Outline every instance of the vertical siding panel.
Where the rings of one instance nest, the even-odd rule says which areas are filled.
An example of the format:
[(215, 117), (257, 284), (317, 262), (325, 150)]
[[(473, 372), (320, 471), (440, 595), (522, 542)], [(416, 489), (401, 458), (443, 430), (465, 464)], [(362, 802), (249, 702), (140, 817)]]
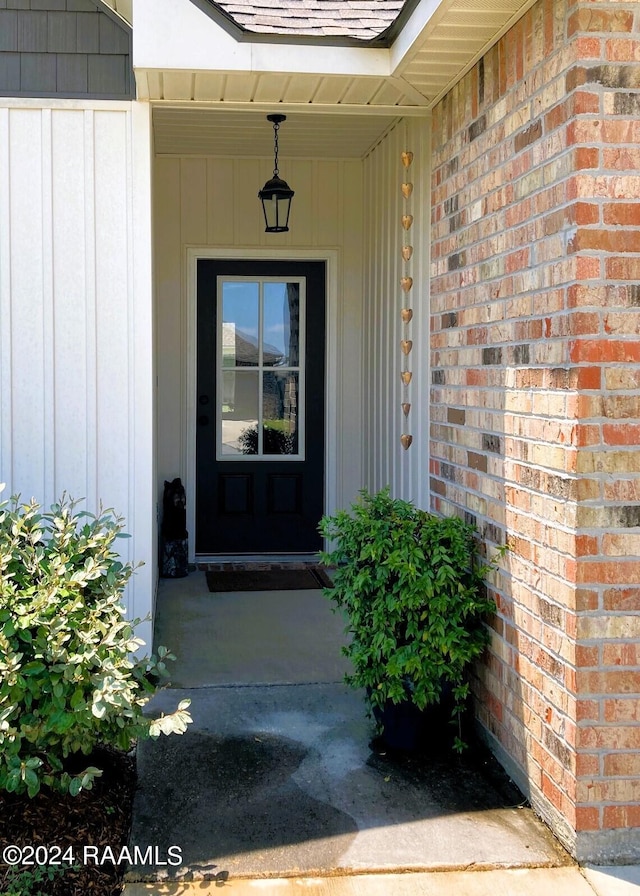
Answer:
[(372, 416), (373, 425), (372, 438), (368, 446), (372, 459), (373, 477), (370, 484), (370, 490), (376, 490), (383, 477), (382, 471), (384, 459), (378, 443), (380, 432), (382, 428), (381, 409), (382, 384), (380, 379), (384, 335), (381, 315), (380, 294), (383, 288), (382, 277), (382, 264), (383, 248), (380, 224), (383, 212), (381, 190), (374, 186), (379, 180), (381, 174), (379, 170), (381, 150), (377, 151), (369, 165), (372, 183), (368, 198), (371, 206), (371, 211), (364, 216), (374, 233), (374, 248), (372, 256), (367, 260), (371, 275), (369, 326), (373, 334), (374, 350), (369, 360), (369, 373), (368, 380), (371, 385), (372, 393), (370, 397), (374, 409)]
[[(156, 519), (153, 512), (155, 507), (155, 452), (153, 305), (151, 203), (151, 111), (146, 103), (133, 103), (127, 121), (129, 146), (127, 183), (129, 194), (129, 250), (128, 259), (130, 322), (130, 406), (131, 430), (129, 471), (130, 485), (130, 518), (128, 526), (133, 538), (128, 547), (130, 560), (144, 559), (145, 567), (134, 576), (127, 589), (128, 618), (145, 618), (154, 602), (154, 586), (157, 579)], [(152, 648), (152, 624), (145, 620), (136, 632), (147, 644), (147, 652)]]
[(84, 438), (86, 479), (87, 485), (85, 493), (91, 506), (97, 506), (100, 499), (98, 488), (98, 403), (97, 358), (98, 351), (97, 336), (97, 274), (96, 251), (98, 236), (96, 232), (95, 151), (94, 110), (85, 110), (83, 114), (83, 148), (81, 153), (84, 161), (84, 211), (86, 248), (84, 281), (85, 289), (85, 368), (86, 396), (85, 401), (86, 429)]
[(236, 161), (234, 165), (233, 190), (234, 194), (234, 230), (233, 235), (234, 245), (241, 246), (258, 246), (263, 243), (264, 231), (263, 217), (258, 204), (257, 192), (265, 182), (267, 175), (271, 169), (267, 169), (266, 164), (254, 159), (242, 159)]
[(208, 229), (207, 244), (212, 245), (232, 245), (234, 229), (234, 195), (233, 191), (234, 181), (233, 175), (234, 165), (233, 161), (229, 159), (209, 159), (207, 165), (207, 205)]
[(52, 429), (55, 435), (54, 455), (55, 459), (54, 494), (59, 495), (64, 489), (77, 498), (87, 496), (87, 475), (85, 458), (87, 422), (86, 416), (87, 392), (86, 303), (91, 300), (86, 294), (86, 245), (84, 143), (84, 111), (58, 110), (53, 113), (51, 169), (54, 175), (52, 185), (54, 315), (52, 348), (54, 377), (50, 377), (55, 391), (52, 404), (55, 414)]
[[(337, 163), (337, 180), (336, 182), (337, 192), (335, 204), (335, 213), (333, 235), (334, 244), (344, 247), (344, 207), (345, 185), (344, 181), (345, 173), (344, 163), (341, 161)], [(327, 232), (325, 245), (330, 244), (331, 238)]]
[[(179, 307), (179, 324), (171, 337), (175, 342), (179, 342), (181, 356), (187, 358), (187, 326), (186, 277), (184, 246), (192, 244), (201, 245), (206, 243), (208, 214), (207, 207), (208, 188), (207, 181), (207, 159), (197, 158), (181, 159), (180, 168), (180, 178), (181, 200), (179, 217), (181, 246), (180, 258), (181, 268), (181, 301)], [(177, 429), (177, 435), (180, 439), (179, 467), (185, 470), (186, 458), (187, 406), (186, 399), (186, 367), (182, 365), (179, 376), (173, 385), (179, 389), (180, 400), (170, 423)]]
[(380, 383), (380, 391), (378, 399), (380, 403), (380, 423), (375, 442), (375, 450), (380, 452), (380, 477), (377, 486), (389, 485), (393, 486), (389, 474), (389, 448), (388, 444), (390, 435), (386, 427), (389, 413), (389, 311), (388, 307), (389, 291), (392, 287), (389, 265), (389, 200), (388, 196), (389, 186), (389, 140), (382, 145), (379, 163), (378, 177), (380, 185), (380, 214), (379, 225), (381, 229), (380, 238), (380, 253), (376, 261), (378, 268), (380, 280), (376, 313), (376, 323), (380, 330), (380, 369), (378, 374)]
[(181, 237), (183, 244), (205, 244), (207, 239), (207, 164), (205, 159), (197, 158), (181, 160), (181, 205), (180, 209)]
[(388, 323), (385, 311), (385, 299), (388, 294), (390, 279), (390, 275), (387, 259), (388, 248), (387, 231), (388, 198), (386, 190), (382, 188), (385, 183), (386, 163), (388, 144), (383, 144), (377, 157), (377, 175), (379, 184), (378, 203), (379, 252), (375, 261), (376, 275), (378, 279), (376, 291), (376, 315), (373, 322), (379, 329), (379, 349), (376, 360), (378, 365), (377, 378), (378, 427), (374, 448), (379, 454), (378, 477), (374, 485), (376, 489), (388, 483), (387, 455), (387, 438), (384, 438), (387, 409), (386, 404), (387, 399), (386, 394), (387, 378), (384, 373), (387, 368), (387, 355)]
[[(0, 109), (0, 478), (7, 479), (10, 489), (49, 505), (64, 489), (78, 498), (86, 497), (89, 510), (97, 509), (98, 497), (126, 515), (128, 527), (135, 525), (137, 557), (153, 564), (153, 541), (149, 489), (143, 473), (137, 482), (133, 462), (152, 470), (152, 431), (149, 422), (150, 382), (139, 375), (150, 370), (151, 344), (150, 316), (136, 327), (134, 295), (142, 310), (150, 311), (150, 283), (134, 268), (135, 245), (144, 264), (150, 258), (149, 229), (134, 231), (131, 104), (95, 111), (86, 104), (61, 104), (42, 109)], [(141, 578), (140, 616), (151, 610), (152, 572)], [(149, 202), (139, 201), (139, 219), (149, 218)], [(148, 289), (134, 290), (134, 277)], [(148, 191), (141, 182), (141, 193), (148, 198)]]
[(180, 417), (180, 409), (184, 403), (184, 379), (182, 360), (182, 343), (180, 337), (183, 305), (182, 252), (180, 229), (181, 185), (181, 164), (179, 158), (156, 159), (153, 191), (155, 215), (162, 225), (156, 228), (155, 239), (156, 336), (157, 382), (158, 405), (157, 414), (157, 431), (158, 441), (157, 460), (159, 473), (158, 492), (160, 496), (163, 478), (173, 478), (184, 475), (180, 426), (175, 423)]
[[(369, 323), (375, 334), (375, 351), (371, 359), (371, 372), (370, 381), (375, 389), (372, 398), (375, 407), (374, 423), (375, 427), (369, 449), (373, 453), (374, 477), (371, 486), (372, 490), (379, 488), (384, 479), (384, 458), (383, 447), (380, 443), (380, 434), (383, 429), (382, 417), (384, 410), (382, 402), (383, 382), (381, 378), (384, 365), (383, 357), (385, 336), (382, 312), (381, 294), (386, 288), (383, 278), (384, 271), (383, 264), (384, 246), (381, 225), (384, 213), (383, 194), (379, 187), (375, 189), (372, 184), (371, 198), (373, 205), (373, 214), (367, 216), (375, 233), (375, 250), (370, 262), (372, 274), (372, 305)], [(382, 149), (373, 158), (371, 169), (374, 183), (379, 183), (382, 173), (380, 169)]]
[[(313, 166), (311, 162), (306, 160), (291, 160), (286, 162), (286, 175), (285, 179), (295, 193), (291, 207), (289, 236), (291, 246), (311, 246), (313, 242)], [(261, 204), (256, 200), (258, 206)]]
[(13, 457), (13, 480), (24, 492), (28, 491), (42, 499), (45, 494), (44, 405), (43, 270), (42, 124), (40, 111), (15, 110), (10, 113), (10, 154), (11, 278), (11, 313), (12, 383), (14, 410), (12, 421)]
[(343, 269), (343, 297), (339, 312), (342, 348), (342, 369), (338, 382), (340, 397), (339, 433), (341, 441), (341, 461), (338, 465), (339, 476), (338, 493), (342, 495), (344, 501), (353, 501), (363, 481), (362, 457), (363, 447), (362, 356), (362, 326), (363, 310), (362, 306), (363, 248), (362, 214), (363, 202), (363, 175), (361, 161), (346, 161), (341, 166), (342, 188), (342, 245), (345, 262)]
[(372, 489), (374, 474), (372, 462), (372, 453), (369, 447), (373, 443), (375, 405), (370, 368), (376, 349), (376, 331), (371, 325), (374, 279), (372, 275), (372, 265), (365, 262), (375, 256), (375, 229), (371, 223), (372, 210), (370, 203), (372, 192), (373, 173), (371, 165), (363, 165), (364, 185), (363, 207), (364, 211), (364, 259), (363, 331), (365, 342), (363, 364), (363, 393), (365, 436), (363, 443), (364, 463), (363, 485), (368, 489)]
[(365, 359), (364, 378), (364, 385), (367, 395), (369, 429), (365, 445), (368, 473), (366, 485), (370, 492), (374, 487), (378, 474), (376, 467), (377, 454), (372, 447), (375, 443), (378, 420), (378, 403), (377, 399), (378, 385), (376, 378), (376, 367), (373, 360), (380, 350), (378, 329), (373, 325), (376, 301), (376, 270), (375, 259), (380, 249), (378, 228), (374, 226), (373, 219), (377, 219), (380, 212), (378, 204), (379, 196), (375, 188), (376, 176), (374, 161), (370, 157), (365, 164), (365, 172), (367, 180), (366, 200), (367, 212), (365, 219), (365, 225), (368, 235), (369, 252), (365, 261), (367, 276), (367, 288), (364, 299), (365, 305), (365, 323), (369, 345), (369, 350)]
[(314, 216), (314, 244), (318, 246), (340, 245), (340, 238), (338, 232), (339, 211), (340, 203), (338, 161), (328, 161), (320, 165), (317, 200), (317, 209)]
[(44, 464), (44, 492), (41, 497), (47, 507), (57, 498), (55, 488), (55, 457), (56, 451), (55, 428), (56, 396), (54, 391), (55, 375), (54, 352), (54, 317), (53, 250), (52, 165), (52, 110), (42, 110), (42, 223), (43, 283), (43, 400), (44, 407), (43, 430)]
[(110, 502), (121, 512), (126, 512), (129, 502), (127, 475), (130, 455), (130, 416), (128, 411), (130, 374), (129, 363), (129, 287), (127, 267), (128, 243), (127, 170), (124, 162), (128, 158), (126, 117), (120, 112), (95, 112), (94, 116), (95, 138), (95, 196), (96, 232), (101, 236), (96, 245), (96, 259), (97, 409), (97, 444), (98, 458), (97, 483), (99, 496), (108, 495)]
[[(403, 432), (411, 432), (411, 420), (405, 427), (401, 406), (403, 390), (399, 372), (402, 367), (404, 356), (399, 346), (404, 332), (399, 310), (405, 303), (400, 283), (404, 267), (401, 255), (402, 235), (404, 231), (401, 225), (401, 218), (406, 206), (407, 210), (413, 212), (413, 202), (405, 203), (401, 191), (402, 180), (413, 180), (413, 168), (408, 169), (407, 177), (401, 161), (401, 152), (405, 149), (411, 149), (407, 141), (406, 122), (400, 122), (396, 129), (397, 139), (394, 146), (392, 175), (391, 182), (393, 186), (393, 213), (392, 217), (394, 222), (392, 254), (394, 273), (393, 332), (394, 362), (395, 374), (392, 406), (394, 441), (394, 453), (395, 464), (394, 477), (397, 484), (398, 494), (407, 499), (413, 499), (410, 486), (410, 472), (413, 452), (404, 450), (401, 445), (400, 437)], [(413, 351), (408, 357), (407, 365), (416, 379), (415, 363), (417, 355)], [(413, 397), (414, 385), (413, 379), (408, 391), (409, 400)], [(407, 304), (413, 301), (413, 291), (409, 296)], [(413, 243), (414, 226), (411, 231), (411, 243)], [(408, 335), (411, 339), (411, 330), (409, 326)]]
[[(13, 414), (11, 360), (11, 331), (12, 325), (11, 302), (11, 278), (10, 269), (11, 247), (10, 220), (10, 196), (9, 109), (0, 109), (0, 483), (7, 480), (12, 482), (12, 448)], [(0, 500), (8, 495), (0, 493)]]
[(366, 278), (365, 301), (365, 331), (368, 344), (368, 350), (364, 360), (363, 380), (368, 411), (367, 417), (368, 421), (367, 439), (364, 448), (367, 471), (366, 488), (373, 490), (376, 474), (374, 460), (375, 455), (370, 446), (374, 443), (376, 428), (376, 410), (375, 391), (376, 385), (373, 375), (373, 361), (378, 350), (378, 336), (376, 328), (372, 326), (375, 304), (375, 281), (374, 261), (378, 247), (378, 233), (373, 221), (377, 212), (373, 199), (373, 185), (375, 181), (374, 166), (370, 160), (364, 163), (365, 180), (366, 184), (364, 216), (368, 250), (365, 259)]

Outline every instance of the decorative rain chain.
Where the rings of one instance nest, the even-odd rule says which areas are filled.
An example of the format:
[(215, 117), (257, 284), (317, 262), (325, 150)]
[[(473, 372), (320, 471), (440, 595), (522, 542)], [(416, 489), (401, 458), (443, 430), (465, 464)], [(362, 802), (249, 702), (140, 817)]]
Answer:
[[(400, 344), (403, 358), (401, 377), (403, 386), (403, 400), (401, 405), (404, 417), (403, 429), (407, 427), (411, 404), (408, 399), (409, 385), (413, 375), (409, 367), (410, 354), (413, 347), (413, 342), (409, 337), (409, 325), (413, 316), (413, 311), (410, 305), (410, 294), (413, 284), (413, 278), (408, 274), (410, 260), (413, 253), (413, 246), (408, 244), (410, 239), (409, 232), (413, 223), (413, 215), (409, 213), (409, 201), (413, 191), (413, 183), (408, 182), (408, 172), (413, 160), (413, 152), (403, 151), (401, 157), (404, 173), (401, 189), (404, 201), (403, 214), (401, 220), (403, 231), (403, 245), (401, 251), (403, 263), (403, 274), (400, 283), (403, 295), (402, 300), (401, 318), (403, 326), (403, 337)], [(401, 438), (402, 447), (407, 450), (413, 442), (413, 436), (403, 431)]]

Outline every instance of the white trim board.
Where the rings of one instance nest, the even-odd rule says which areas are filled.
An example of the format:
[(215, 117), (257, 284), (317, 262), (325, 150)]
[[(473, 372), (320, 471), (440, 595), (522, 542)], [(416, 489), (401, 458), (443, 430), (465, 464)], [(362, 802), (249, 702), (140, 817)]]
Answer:
[(248, 259), (279, 261), (326, 261), (326, 339), (325, 408), (325, 480), (324, 505), (326, 514), (337, 510), (338, 466), (337, 404), (331, 397), (337, 395), (338, 379), (337, 337), (338, 331), (338, 281), (339, 249), (222, 248), (186, 246), (187, 297), (187, 368), (185, 406), (186, 410), (186, 456), (185, 487), (187, 503), (187, 529), (191, 533), (189, 541), (189, 561), (195, 563), (196, 441), (197, 397), (197, 265), (198, 259)]

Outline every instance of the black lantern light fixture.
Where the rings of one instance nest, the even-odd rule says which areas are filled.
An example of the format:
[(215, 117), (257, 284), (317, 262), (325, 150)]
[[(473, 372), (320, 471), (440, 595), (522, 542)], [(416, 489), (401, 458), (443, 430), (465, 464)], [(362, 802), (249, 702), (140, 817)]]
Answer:
[(288, 224), (291, 201), (294, 194), (286, 182), (279, 177), (278, 162), (278, 132), (281, 122), (286, 121), (286, 116), (281, 114), (272, 114), (267, 116), (267, 120), (273, 123), (274, 131), (274, 169), (273, 176), (258, 193), (260, 199), (262, 203), (265, 220), (265, 232), (285, 232), (289, 230)]

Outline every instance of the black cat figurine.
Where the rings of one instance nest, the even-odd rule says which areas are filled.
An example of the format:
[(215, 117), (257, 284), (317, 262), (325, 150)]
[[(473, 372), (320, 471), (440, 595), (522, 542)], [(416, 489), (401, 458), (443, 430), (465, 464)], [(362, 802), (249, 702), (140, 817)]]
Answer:
[(172, 482), (165, 481), (163, 499), (163, 516), (161, 528), (161, 575), (166, 578), (173, 578), (184, 577), (188, 575), (188, 534), (186, 528), (186, 494), (180, 478), (175, 478)]

